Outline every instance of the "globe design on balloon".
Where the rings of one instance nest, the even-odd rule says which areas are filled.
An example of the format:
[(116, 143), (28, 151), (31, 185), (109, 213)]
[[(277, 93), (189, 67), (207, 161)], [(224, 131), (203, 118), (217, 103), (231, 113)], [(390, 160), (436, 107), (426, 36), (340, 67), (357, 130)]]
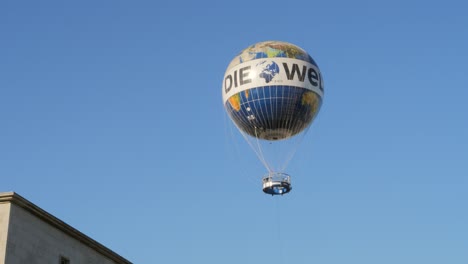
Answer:
[(279, 69), (278, 65), (274, 62), (270, 63), (272, 64), (268, 64), (264, 69), (263, 68), (259, 76), (260, 78), (264, 78), (266, 83), (269, 83), (275, 76), (279, 71)]
[(323, 81), (318, 66), (309, 54), (297, 46), (286, 42), (274, 41), (267, 41), (255, 44), (240, 52), (231, 62), (227, 68), (223, 85), (223, 101), (225, 109), (238, 128), (243, 132), (255, 138), (272, 141), (290, 138), (305, 130), (312, 122), (318, 113), (322, 103), (323, 91)]

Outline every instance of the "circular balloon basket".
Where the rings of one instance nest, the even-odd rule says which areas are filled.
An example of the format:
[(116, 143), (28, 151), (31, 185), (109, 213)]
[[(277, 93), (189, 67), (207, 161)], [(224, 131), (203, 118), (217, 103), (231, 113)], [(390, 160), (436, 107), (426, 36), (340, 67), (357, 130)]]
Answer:
[(263, 192), (267, 194), (274, 195), (283, 195), (290, 192), (292, 188), (291, 183), (290, 176), (288, 175), (289, 174), (272, 172), (265, 176), (264, 176), (262, 180), (263, 184)]

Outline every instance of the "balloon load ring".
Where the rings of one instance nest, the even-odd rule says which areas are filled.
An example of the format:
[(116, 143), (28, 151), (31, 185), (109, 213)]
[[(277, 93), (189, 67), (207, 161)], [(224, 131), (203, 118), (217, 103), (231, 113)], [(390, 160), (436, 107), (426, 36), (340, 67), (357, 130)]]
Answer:
[(271, 173), (267, 175), (262, 179), (263, 185), (263, 192), (267, 194), (276, 195), (282, 195), (287, 193), (291, 191), (292, 187), (291, 184), (290, 177), (288, 174), (282, 173)]

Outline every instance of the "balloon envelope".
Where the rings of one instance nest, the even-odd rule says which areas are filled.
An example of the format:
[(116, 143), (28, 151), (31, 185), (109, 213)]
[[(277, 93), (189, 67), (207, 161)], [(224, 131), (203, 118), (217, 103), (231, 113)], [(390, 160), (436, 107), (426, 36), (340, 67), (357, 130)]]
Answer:
[(290, 43), (275, 41), (268, 41), (255, 44), (244, 50), (231, 61), (225, 73), (223, 85), (223, 100), (224, 106), (231, 119), (242, 132), (257, 139), (272, 141), (287, 139), (296, 135), (308, 128), (319, 111), (322, 102), (323, 92), (323, 83), (320, 71), (316, 63), (307, 52)]

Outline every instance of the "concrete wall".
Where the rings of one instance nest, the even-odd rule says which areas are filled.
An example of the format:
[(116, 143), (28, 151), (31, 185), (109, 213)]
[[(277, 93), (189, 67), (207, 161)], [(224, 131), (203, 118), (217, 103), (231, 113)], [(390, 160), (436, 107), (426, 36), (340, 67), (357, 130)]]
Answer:
[[(10, 221), (6, 254), (5, 264), (22, 264), (26, 263), (30, 264), (59, 263), (60, 255), (69, 259), (71, 263), (102, 264), (115, 264), (115, 262), (92, 249), (86, 245), (33, 215), (31, 213), (15, 204), (11, 204), (10, 213)], [(0, 224), (2, 218), (0, 213)]]
[(10, 203), (0, 203), (0, 263), (5, 263), (5, 256), (7, 241), (8, 233), (8, 229), (10, 210)]

